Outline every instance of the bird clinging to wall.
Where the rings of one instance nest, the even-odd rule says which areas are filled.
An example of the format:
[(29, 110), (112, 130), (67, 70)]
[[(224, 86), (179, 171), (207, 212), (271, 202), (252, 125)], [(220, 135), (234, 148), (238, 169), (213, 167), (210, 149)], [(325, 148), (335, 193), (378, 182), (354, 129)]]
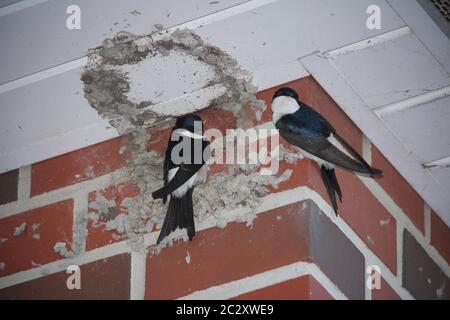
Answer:
[[(342, 203), (342, 193), (335, 172), (335, 165), (351, 171), (369, 175), (372, 177), (380, 175), (382, 171), (372, 167), (342, 138), (325, 118), (309, 106), (299, 100), (297, 92), (291, 88), (283, 87), (276, 91), (272, 99), (272, 119), (281, 136), (289, 143), (302, 149), (304, 155), (318, 163), (321, 169), (321, 175), (336, 214), (338, 209), (336, 195), (337, 195)], [(351, 154), (352, 158), (339, 149), (339, 144), (343, 146)]]
[(177, 229), (187, 229), (187, 233), (190, 241), (195, 236), (195, 229), (192, 197), (194, 188), (197, 184), (206, 178), (206, 174), (205, 155), (208, 155), (209, 143), (203, 136), (203, 124), (202, 120), (199, 116), (192, 114), (188, 114), (177, 119), (176, 124), (172, 131), (166, 151), (163, 171), (164, 177), (164, 186), (151, 194), (154, 199), (162, 198), (165, 204), (168, 196), (170, 197), (167, 212), (157, 242), (158, 245), (164, 238)]

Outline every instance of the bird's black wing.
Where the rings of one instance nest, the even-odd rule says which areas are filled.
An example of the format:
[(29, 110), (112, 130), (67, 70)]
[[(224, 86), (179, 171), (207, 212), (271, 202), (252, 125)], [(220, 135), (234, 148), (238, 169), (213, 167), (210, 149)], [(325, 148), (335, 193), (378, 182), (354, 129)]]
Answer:
[(182, 163), (179, 167), (174, 177), (166, 184), (161, 188), (157, 190), (152, 193), (152, 197), (155, 199), (162, 198), (166, 197), (185, 183), (196, 173), (200, 170), (203, 164), (186, 164)]
[[(167, 185), (168, 183), (168, 175), (171, 159), (171, 152), (175, 142), (169, 139), (168, 145), (166, 149), (164, 163), (163, 169), (163, 173), (164, 185)], [(166, 203), (167, 199), (167, 195), (166, 195), (162, 197), (164, 205)]]
[(357, 160), (369, 171), (369, 174), (374, 175), (379, 175), (383, 172), (381, 170), (371, 167), (358, 152), (351, 147), (344, 139), (335, 132), (334, 131), (334, 136)]
[(315, 130), (310, 127), (305, 125), (293, 116), (287, 115), (280, 119), (276, 124), (277, 129), (279, 129), (280, 134), (285, 140), (294, 145), (321, 159), (344, 168), (361, 173), (368, 174), (378, 174), (379, 170), (372, 168), (370, 170), (361, 162), (355, 160), (348, 156), (331, 143), (327, 138), (331, 136), (334, 130), (330, 128), (320, 130)]

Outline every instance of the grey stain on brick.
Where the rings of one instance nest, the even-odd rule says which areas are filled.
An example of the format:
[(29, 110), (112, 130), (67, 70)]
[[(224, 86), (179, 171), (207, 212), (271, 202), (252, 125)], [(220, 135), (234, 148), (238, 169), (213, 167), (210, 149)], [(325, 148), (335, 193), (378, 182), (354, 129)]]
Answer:
[(450, 299), (450, 280), (428, 255), (421, 246), (408, 231), (405, 230), (403, 236), (403, 286), (417, 299)]
[(365, 259), (355, 246), (338, 228), (326, 215), (322, 213), (316, 205), (310, 201), (309, 204), (311, 208), (310, 213), (310, 253), (312, 261), (317, 264), (320, 268), (338, 287), (349, 299), (365, 299)]
[(18, 182), (18, 171), (20, 170), (14, 170), (1, 174), (0, 175), (0, 205), (15, 201), (17, 200), (17, 196), (18, 192), (17, 188)]

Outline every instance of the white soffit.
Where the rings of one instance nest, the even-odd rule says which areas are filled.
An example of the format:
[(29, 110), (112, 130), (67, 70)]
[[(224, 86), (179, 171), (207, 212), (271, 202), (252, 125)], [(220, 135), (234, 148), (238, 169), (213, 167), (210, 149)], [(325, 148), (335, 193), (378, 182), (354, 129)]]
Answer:
[(381, 35), (331, 51), (325, 51), (300, 59), (301, 64), (311, 73), (341, 107), (374, 143), (403, 176), (436, 212), (450, 225), (450, 92), (450, 42), (420, 6), (414, 1), (402, 1), (394, 0), (389, 2), (408, 26), (391, 31), (387, 31)]
[[(387, 30), (394, 30), (404, 26), (403, 22), (384, 0), (347, 0), (345, 7), (336, 1), (288, 0), (226, 0), (216, 1), (204, 0), (174, 1), (158, 0), (152, 1), (142, 0), (120, 1), (101, 0), (95, 1), (82, 0), (77, 2), (81, 9), (83, 29), (70, 31), (65, 27), (66, 7), (73, 2), (64, 0), (23, 0), (0, 9), (0, 40), (7, 45), (0, 46), (0, 62), (1, 66), (0, 83), (0, 173), (81, 148), (117, 136), (117, 132), (91, 108), (84, 96), (80, 75), (86, 60), (85, 55), (88, 49), (101, 45), (104, 38), (113, 36), (119, 31), (128, 31), (138, 35), (152, 33), (155, 24), (161, 24), (166, 28), (189, 27), (209, 42), (218, 46), (236, 58), (241, 67), (253, 75), (255, 83), (260, 90), (305, 76), (308, 72), (296, 61), (299, 57), (307, 55), (319, 50), (332, 50), (382, 33), (386, 30), (366, 30), (365, 23), (367, 5), (377, 4), (382, 8), (384, 25)], [(133, 77), (132, 95), (139, 99), (149, 96), (159, 102), (161, 110), (174, 105), (180, 114), (201, 107), (213, 96), (221, 92), (221, 86), (197, 90), (208, 78), (207, 69), (195, 76), (187, 76), (192, 70), (180, 67), (180, 56), (172, 61), (156, 66), (150, 62), (140, 70), (129, 70)], [(177, 79), (171, 73), (179, 67), (181, 76)], [(158, 84), (158, 88), (150, 88), (153, 84)]]

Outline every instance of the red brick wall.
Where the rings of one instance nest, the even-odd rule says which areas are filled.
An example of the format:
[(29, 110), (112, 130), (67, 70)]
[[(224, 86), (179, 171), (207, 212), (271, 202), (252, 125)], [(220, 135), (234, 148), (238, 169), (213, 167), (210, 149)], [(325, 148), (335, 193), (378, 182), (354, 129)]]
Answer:
[[(187, 296), (201, 298), (266, 299), (371, 299), (450, 298), (449, 274), (450, 242), (449, 229), (374, 146), (364, 146), (371, 151), (371, 163), (385, 172), (381, 178), (369, 180), (338, 169), (337, 173), (344, 195), (339, 218), (334, 216), (316, 165), (307, 159), (300, 159), (293, 163), (282, 161), (280, 171), (294, 170), (289, 179), (280, 183), (277, 188), (270, 186), (251, 228), (238, 221), (229, 222), (223, 229), (206, 222), (198, 226), (199, 232), (192, 242), (179, 241), (157, 253), (153, 250), (158, 227), (150, 228), (144, 238), (150, 250), (146, 256), (133, 251), (124, 234), (107, 228), (107, 222), (121, 214), (127, 214), (126, 198), (138, 197), (140, 190), (132, 181), (117, 181), (110, 177), (125, 168), (130, 160), (128, 137), (121, 137), (32, 165), (30, 178), (21, 173), (31, 168), (24, 168), (0, 175), (0, 299), (28, 298), (165, 299)], [(286, 84), (300, 91), (301, 99), (321, 112), (358, 151), (363, 151), (363, 134), (311, 76)], [(208, 129), (220, 120), (220, 131), (235, 127), (237, 122), (232, 112), (219, 109), (200, 111)], [(80, 265), (82, 290), (67, 290), (65, 267), (71, 264)], [(147, 150), (163, 154), (169, 131), (164, 129), (151, 135)], [(366, 289), (366, 267), (377, 264), (381, 272), (381, 289)], [(99, 211), (92, 204), (99, 195), (111, 206), (96, 222), (88, 218)], [(270, 121), (269, 107), (258, 122), (249, 109), (245, 114), (254, 126)], [(258, 93), (258, 97), (269, 103), (276, 87)], [(214, 165), (209, 174), (224, 174), (233, 179), (224, 166)], [(65, 248), (67, 252), (55, 250), (56, 243)]]

